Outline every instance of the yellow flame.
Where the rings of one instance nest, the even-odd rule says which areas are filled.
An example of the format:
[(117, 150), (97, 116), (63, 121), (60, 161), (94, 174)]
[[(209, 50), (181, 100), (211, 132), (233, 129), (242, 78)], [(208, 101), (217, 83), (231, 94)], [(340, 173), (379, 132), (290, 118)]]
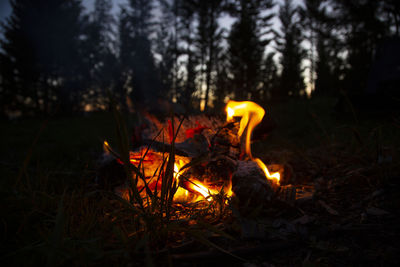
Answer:
[(227, 106), (227, 121), (233, 120), (232, 119), (235, 113), (233, 109), (231, 107)]
[[(218, 194), (218, 191), (213, 189), (208, 188), (208, 187), (201, 182), (197, 180), (193, 179), (191, 179), (191, 183), (186, 183), (186, 187), (187, 185), (191, 190), (195, 191), (209, 201), (211, 201), (211, 197), (210, 199), (211, 194)], [(179, 187), (178, 188), (174, 196), (174, 199), (177, 200), (182, 199), (180, 200), (185, 199), (189, 196), (189, 192), (185, 188)], [(180, 170), (184, 165), (185, 163), (181, 160), (177, 160), (174, 164), (174, 177), (177, 181), (179, 184)], [(198, 199), (197, 197), (196, 200)]]
[(174, 164), (174, 178), (177, 179), (178, 179), (180, 175), (179, 172), (179, 168), (176, 162)]
[[(189, 192), (185, 189), (179, 186), (178, 186), (177, 190), (174, 195), (174, 201), (187, 201), (188, 195), (189, 197)], [(185, 164), (183, 160), (176, 160), (174, 164), (174, 179), (176, 179), (177, 184), (179, 184), (180, 170)]]
[(255, 103), (250, 101), (245, 101), (239, 102), (230, 100), (226, 107), (227, 121), (231, 121), (235, 117), (241, 117), (239, 129), (238, 134), (240, 138), (247, 127), (245, 139), (245, 152), (252, 160), (256, 162), (263, 171), (268, 179), (273, 179), (277, 180), (278, 185), (279, 183), (280, 176), (279, 172), (274, 173), (270, 174), (267, 167), (261, 160), (257, 158), (253, 159), (251, 152), (251, 135), (253, 130), (262, 120), (265, 114), (265, 111), (262, 107)]
[(107, 155), (110, 154), (110, 147), (107, 141), (104, 141), (103, 146), (103, 150)]
[(220, 193), (217, 190), (209, 188), (201, 182), (197, 180), (192, 180), (192, 183), (187, 184), (190, 188), (191, 189), (197, 192), (203, 196), (206, 200), (211, 201), (211, 200), (210, 196), (213, 195)]
[(248, 101), (239, 102), (235, 101), (229, 101), (226, 108), (227, 112), (227, 121), (231, 121), (233, 117), (241, 117), (240, 125), (238, 134), (240, 138), (247, 126), (245, 142), (245, 150), (247, 155), (252, 158), (250, 145), (252, 132), (255, 126), (259, 124), (264, 116), (265, 110), (254, 102)]
[(280, 178), (280, 173), (278, 172), (274, 172), (276, 173), (271, 174), (266, 166), (259, 158), (254, 158), (256, 159), (253, 159), (263, 171), (265, 175), (267, 178), (272, 180), (275, 179), (277, 183), (278, 184), (279, 184)]

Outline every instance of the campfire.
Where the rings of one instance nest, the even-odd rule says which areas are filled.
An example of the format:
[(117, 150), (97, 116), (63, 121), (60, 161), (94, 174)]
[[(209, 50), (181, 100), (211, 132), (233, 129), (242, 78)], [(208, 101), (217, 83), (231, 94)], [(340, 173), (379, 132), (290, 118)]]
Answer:
[[(251, 142), (253, 130), (262, 121), (266, 111), (256, 103), (248, 101), (239, 102), (230, 100), (225, 107), (226, 120), (215, 118), (203, 118), (200, 123), (198, 118), (189, 118), (186, 123), (176, 117), (174, 122), (170, 120), (163, 124), (150, 114), (144, 114), (151, 127), (142, 125), (135, 130), (132, 138), (136, 148), (129, 151), (129, 163), (133, 169), (132, 178), (141, 198), (149, 197), (149, 193), (153, 196), (161, 196), (164, 184), (169, 182), (173, 189), (171, 193), (173, 203), (186, 204), (211, 201), (217, 197), (223, 196), (228, 201), (233, 195), (243, 202), (250, 203), (256, 201), (269, 200), (277, 196), (282, 189), (280, 183), (283, 167), (279, 165), (270, 165), (278, 170), (273, 171), (260, 159), (252, 155)], [(116, 162), (118, 166), (123, 167), (124, 162), (119, 154), (112, 149), (108, 142), (104, 140), (104, 151), (105, 157)], [(133, 196), (130, 189), (131, 181), (126, 181), (114, 187), (114, 191), (123, 198), (128, 200)], [(173, 169), (172, 180), (163, 179), (168, 173), (168, 165), (173, 163)], [(175, 125), (179, 125), (175, 131)]]

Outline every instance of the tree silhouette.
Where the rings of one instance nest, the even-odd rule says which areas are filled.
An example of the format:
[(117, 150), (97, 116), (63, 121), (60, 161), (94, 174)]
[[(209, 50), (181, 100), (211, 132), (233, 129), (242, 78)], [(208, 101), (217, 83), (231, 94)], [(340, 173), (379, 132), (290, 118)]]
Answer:
[(198, 56), (196, 55), (195, 44), (195, 33), (194, 35), (195, 25), (194, 26), (196, 11), (195, 6), (195, 2), (185, 0), (187, 1), (182, 1), (180, 8), (181, 28), (181, 42), (184, 47), (182, 52), (187, 58), (185, 65), (186, 75), (183, 88), (181, 93), (178, 98), (178, 102), (182, 103), (185, 106), (186, 110), (192, 110), (194, 103), (193, 99), (193, 95), (196, 89), (196, 78), (197, 74), (196, 67), (198, 63)]
[(332, 0), (332, 4), (334, 12), (331, 13), (331, 19), (335, 21), (336, 25), (336, 29), (341, 35), (343, 39), (343, 50), (347, 53), (344, 69), (343, 88), (352, 94), (360, 94), (366, 87), (367, 79), (371, 66), (373, 56), (379, 43), (391, 34), (392, 19), (395, 22), (398, 17), (398, 12), (394, 11), (397, 4), (392, 1), (386, 1), (360, 0), (352, 1)]
[(205, 84), (204, 103), (204, 110), (207, 111), (209, 99), (212, 89), (211, 90), (213, 75), (213, 71), (215, 70), (216, 58), (216, 53), (217, 47), (221, 45), (223, 30), (219, 27), (218, 20), (223, 11), (222, 0), (217, 0), (205, 1), (197, 0), (195, 4), (196, 10), (198, 17), (198, 22), (196, 44), (199, 50), (201, 73), (200, 89)]
[(52, 1), (48, 0), (35, 1), (23, 0), (15, 0), (11, 2), (13, 10), (11, 15), (2, 26), (4, 31), (4, 40), (1, 41), (2, 53), (1, 59), (3, 67), (2, 80), (2, 89), (9, 91), (3, 95), (8, 98), (8, 109), (16, 109), (20, 110), (46, 113), (56, 110), (64, 113), (76, 110), (81, 98), (79, 83), (83, 80), (80, 70), (82, 56), (80, 52), (81, 14), (82, 9), (79, 1), (75, 0), (69, 1), (56, 0)]
[(87, 71), (89, 79), (86, 80), (85, 88), (87, 88), (86, 95), (85, 104), (90, 104), (94, 107), (105, 107), (107, 95), (107, 90), (113, 91), (118, 78), (116, 75), (116, 68), (118, 71), (118, 64), (116, 56), (116, 46), (115, 42), (116, 38), (113, 28), (115, 21), (113, 16), (111, 13), (112, 4), (110, 0), (96, 0), (94, 6), (94, 11), (90, 14), (85, 31), (87, 38), (81, 42), (84, 49), (85, 56), (84, 58), (86, 66), (85, 66), (83, 71)]
[(281, 54), (280, 63), (282, 67), (282, 71), (280, 77), (280, 89), (279, 87), (280, 94), (273, 97), (286, 98), (289, 96), (297, 96), (304, 92), (305, 87), (304, 80), (302, 73), (303, 72), (301, 64), (305, 56), (305, 52), (301, 45), (303, 40), (298, 13), (298, 9), (294, 7), (291, 0), (285, 0), (279, 9), (279, 19), (281, 23), (280, 33), (277, 33), (277, 49)]
[(305, 7), (300, 8), (300, 13), (302, 22), (302, 27), (306, 35), (310, 48), (307, 55), (310, 63), (309, 70), (309, 79), (311, 90), (313, 95), (333, 95), (338, 86), (338, 81), (339, 73), (334, 71), (340, 69), (341, 64), (338, 55), (342, 48), (339, 44), (338, 36), (334, 35), (334, 23), (327, 15), (327, 8), (326, 1), (322, 0), (304, 0)]
[(229, 47), (228, 51), (230, 66), (230, 72), (232, 76), (232, 85), (236, 100), (242, 100), (249, 99), (257, 96), (261, 83), (261, 68), (264, 50), (264, 46), (260, 38), (261, 30), (256, 20), (260, 18), (260, 8), (262, 7), (260, 1), (240, 1), (237, 13), (238, 19), (233, 25), (228, 39)]
[(262, 76), (263, 86), (261, 98), (263, 102), (265, 102), (270, 99), (274, 95), (279, 95), (279, 83), (278, 68), (274, 59), (275, 55), (275, 53), (273, 52), (269, 52), (266, 56), (264, 62), (263, 61)]
[(180, 59), (184, 52), (181, 43), (181, 36), (183, 33), (183, 26), (181, 17), (183, 1), (179, 0), (168, 1), (164, 0), (159, 0), (161, 13), (161, 18), (158, 26), (156, 46), (156, 53), (162, 57), (158, 61), (158, 66), (162, 81), (164, 95), (168, 95), (168, 99), (171, 101), (177, 101), (182, 93), (184, 86), (182, 69), (183, 65)]
[(120, 57), (121, 69), (124, 73), (125, 80), (122, 82), (128, 85), (127, 91), (128, 91), (132, 101), (138, 105), (149, 105), (154, 106), (159, 95), (159, 91), (160, 85), (152, 51), (152, 45), (150, 37), (153, 32), (152, 9), (153, 11), (153, 1), (141, 0), (130, 0), (128, 6), (121, 11), (119, 28), (120, 30)]

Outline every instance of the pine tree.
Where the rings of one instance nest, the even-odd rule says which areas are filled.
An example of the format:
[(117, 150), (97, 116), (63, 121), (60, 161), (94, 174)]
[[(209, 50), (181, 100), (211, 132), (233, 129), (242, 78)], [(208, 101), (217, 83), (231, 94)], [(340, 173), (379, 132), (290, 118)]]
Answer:
[(118, 101), (123, 109), (127, 110), (126, 99), (128, 96), (128, 84), (130, 80), (132, 75), (131, 64), (131, 58), (132, 44), (130, 34), (129, 18), (127, 8), (122, 5), (118, 17), (118, 29), (117, 54), (118, 68), (119, 76), (115, 80), (115, 86), (114, 91), (118, 100)]
[(81, 61), (80, 46), (81, 24), (81, 14), (82, 8), (79, 0), (64, 1), (60, 0), (43, 0), (39, 1), (15, 0), (11, 2), (13, 10), (12, 14), (2, 26), (4, 31), (4, 40), (1, 40), (2, 53), (1, 60), (3, 65), (2, 85), (13, 93), (4, 93), (10, 99), (10, 109), (18, 109), (22, 107), (35, 112), (43, 112), (47, 113), (56, 109), (60, 112), (69, 112), (78, 108), (81, 100), (80, 84), (83, 79), (80, 71)]
[(87, 86), (86, 103), (90, 103), (94, 108), (95, 106), (104, 107), (107, 96), (107, 90), (113, 90), (117, 79), (115, 70), (118, 69), (116, 56), (115, 35), (113, 28), (115, 21), (113, 15), (111, 14), (112, 4), (110, 0), (96, 0), (94, 6), (94, 10), (90, 16), (86, 25), (86, 32), (87, 38), (83, 41), (85, 57), (86, 69), (89, 77)]
[(216, 57), (216, 53), (217, 49), (221, 44), (223, 34), (223, 30), (219, 26), (218, 19), (222, 13), (222, 0), (215, 0), (207, 1), (197, 0), (195, 3), (196, 7), (196, 11), (198, 18), (198, 22), (196, 44), (199, 51), (201, 74), (200, 89), (205, 85), (204, 102), (204, 110), (207, 111), (209, 103), (209, 99), (212, 92), (212, 88), (215, 71)]
[(217, 114), (221, 114), (225, 105), (226, 97), (230, 95), (232, 89), (231, 85), (231, 81), (229, 77), (229, 70), (230, 70), (228, 57), (227, 48), (220, 47), (217, 52), (216, 76), (216, 81), (215, 83), (216, 87), (214, 91), (214, 109)]
[(334, 86), (338, 84), (334, 82), (337, 81), (337, 77), (334, 77), (333, 66), (334, 62), (335, 62), (330, 53), (332, 51), (329, 47), (329, 41), (322, 34), (318, 34), (316, 41), (316, 49), (318, 57), (316, 61), (316, 67), (315, 72), (316, 70), (315, 90), (314, 95), (333, 95), (335, 90)]
[(198, 57), (195, 50), (195, 36), (194, 32), (195, 28), (194, 21), (195, 23), (195, 4), (193, 1), (189, 1), (185, 0), (187, 1), (183, 1), (180, 7), (180, 11), (181, 29), (180, 27), (181, 35), (181, 42), (184, 47), (182, 53), (184, 55), (188, 58), (185, 63), (186, 76), (184, 80), (184, 85), (178, 99), (178, 102), (184, 105), (187, 110), (192, 110), (194, 106), (193, 95), (196, 89), (196, 80), (197, 74), (196, 67), (198, 64)]
[[(229, 48), (228, 52), (230, 65), (230, 71), (233, 78), (232, 82), (235, 98), (239, 100), (243, 100), (259, 96), (262, 83), (262, 62), (264, 50), (264, 46), (268, 41), (261, 42), (261, 28), (258, 22), (261, 19), (260, 14), (264, 7), (272, 8), (272, 1), (247, 1), (241, 0), (238, 4), (239, 8), (233, 12), (239, 18), (233, 25), (230, 34), (228, 38)], [(267, 18), (262, 21), (266, 22)]]
[(274, 95), (278, 95), (277, 91), (279, 88), (279, 83), (278, 68), (274, 59), (275, 55), (275, 53), (273, 52), (269, 52), (266, 56), (263, 65), (262, 73), (263, 75), (262, 79), (263, 83), (263, 88), (261, 96), (262, 101), (267, 102)]
[(309, 62), (308, 73), (309, 71), (309, 85), (311, 88), (313, 95), (330, 95), (334, 94), (335, 90), (334, 88), (338, 86), (338, 76), (334, 76), (334, 70), (338, 68), (337, 64), (340, 48), (337, 37), (333, 34), (334, 30), (332, 20), (327, 17), (327, 3), (323, 0), (305, 0), (305, 8), (300, 8), (300, 12), (302, 23), (302, 28), (309, 46), (307, 57)]
[(297, 96), (304, 93), (305, 87), (303, 75), (302, 62), (305, 56), (305, 52), (301, 45), (303, 38), (301, 31), (298, 13), (298, 9), (294, 7), (291, 0), (285, 0), (279, 9), (279, 19), (281, 23), (280, 34), (277, 33), (277, 49), (281, 54), (280, 63), (282, 67), (280, 78), (280, 95), (275, 97), (286, 98), (289, 96)]
[[(331, 0), (331, 4), (335, 12), (330, 15), (330, 19), (334, 20), (336, 31), (340, 33), (343, 37), (343, 51), (347, 53), (344, 69), (343, 88), (347, 91), (356, 94), (361, 93), (365, 88), (374, 53), (379, 43), (386, 38), (397, 33), (399, 28), (395, 26), (396, 21), (399, 17), (399, 10), (395, 11), (397, 4), (392, 1), (357, 0), (355, 1)], [(395, 28), (394, 32), (391, 31)]]
[(180, 59), (183, 53), (183, 49), (181, 46), (182, 22), (180, 14), (182, 9), (183, 1), (179, 0), (168, 1), (164, 0), (159, 0), (160, 8), (162, 14), (158, 25), (159, 29), (157, 32), (157, 38), (156, 53), (160, 56), (160, 60), (158, 62), (158, 67), (160, 72), (163, 89), (163, 95), (168, 96), (168, 101), (178, 101), (183, 89), (183, 84), (182, 63)]
[(161, 89), (164, 93), (164, 97), (171, 102), (174, 98), (176, 93), (175, 81), (176, 81), (175, 69), (176, 70), (175, 64), (177, 64), (176, 56), (174, 54), (174, 45), (175, 41), (173, 37), (168, 29), (164, 23), (160, 23), (155, 42), (155, 50), (157, 54), (160, 58), (157, 63), (157, 67), (159, 72), (162, 89)]
[(130, 0), (128, 6), (121, 11), (119, 28), (120, 32), (119, 56), (121, 65), (121, 70), (124, 74), (125, 80), (120, 82), (119, 88), (123, 84), (127, 85), (126, 91), (128, 91), (132, 102), (138, 105), (155, 106), (156, 101), (160, 94), (159, 90), (160, 86), (159, 78), (152, 51), (152, 43), (150, 37), (154, 31), (153, 26), (154, 25), (152, 13), (153, 7), (153, 1), (143, 0)]
[(316, 62), (317, 54), (316, 56), (317, 44), (317, 36), (320, 25), (320, 7), (323, 1), (324, 0), (304, 0), (304, 7), (299, 7), (299, 12), (301, 19), (303, 31), (305, 38), (309, 44), (309, 48), (307, 52), (307, 59), (309, 63), (308, 70), (308, 83), (312, 92), (315, 88)]

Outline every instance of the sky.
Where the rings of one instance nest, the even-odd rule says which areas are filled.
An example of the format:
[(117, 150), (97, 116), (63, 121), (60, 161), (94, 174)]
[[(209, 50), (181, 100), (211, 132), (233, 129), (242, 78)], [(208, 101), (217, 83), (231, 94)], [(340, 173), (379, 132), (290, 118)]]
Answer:
[(5, 18), (11, 14), (11, 7), (8, 0), (0, 0), (0, 20), (3, 21), (4, 19)]
[[(0, 21), (2, 21), (11, 14), (11, 7), (9, 1), (10, 0), (0, 0)], [(128, 0), (114, 0), (112, 1), (113, 5), (113, 10), (112, 10), (114, 14), (118, 14), (120, 4), (126, 4)], [(94, 4), (95, 0), (82, 0), (83, 4), (85, 8), (89, 11), (93, 9)], [(232, 19), (226, 17), (221, 19), (221, 24), (225, 27), (229, 28), (229, 27), (232, 23)], [(277, 28), (279, 24), (278, 20), (275, 16), (274, 21), (274, 23)], [(294, 4), (298, 4), (302, 2), (302, 0), (294, 0)], [(277, 4), (283, 2), (283, 0), (276, 0)], [(277, 5), (275, 8), (277, 9)]]

